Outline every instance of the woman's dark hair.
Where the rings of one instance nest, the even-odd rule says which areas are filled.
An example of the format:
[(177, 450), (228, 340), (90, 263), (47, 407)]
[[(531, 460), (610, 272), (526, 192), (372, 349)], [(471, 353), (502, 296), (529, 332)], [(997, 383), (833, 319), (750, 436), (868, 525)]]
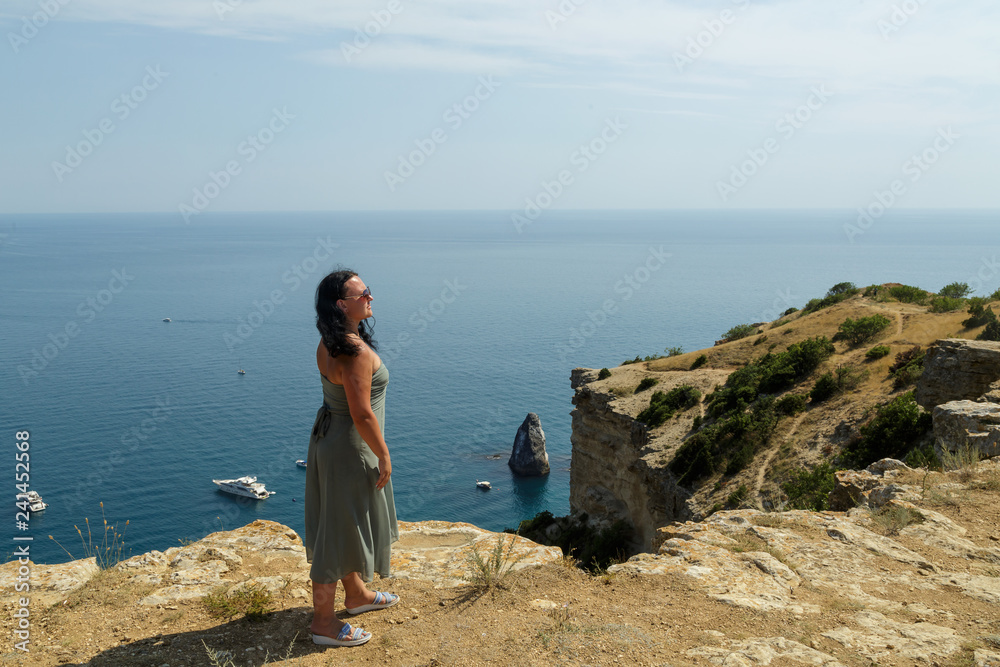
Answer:
[[(317, 288), (315, 297), (316, 319), (316, 326), (321, 336), (324, 345), (332, 357), (342, 354), (353, 357), (359, 353), (359, 347), (347, 339), (347, 318), (341, 309), (336, 306), (337, 300), (344, 298), (344, 286), (346, 282), (359, 274), (349, 269), (341, 268), (323, 278)], [(377, 345), (371, 334), (372, 326), (361, 320), (357, 332), (368, 345), (377, 350)]]

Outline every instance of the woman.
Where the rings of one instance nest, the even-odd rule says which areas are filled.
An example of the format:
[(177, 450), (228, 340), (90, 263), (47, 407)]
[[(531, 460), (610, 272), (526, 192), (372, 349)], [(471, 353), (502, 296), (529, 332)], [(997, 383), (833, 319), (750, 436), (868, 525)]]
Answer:
[(322, 336), (316, 354), (325, 402), (318, 412), (308, 450), (305, 496), (305, 547), (313, 589), (314, 613), (311, 629), (314, 644), (355, 647), (371, 639), (372, 634), (336, 619), (335, 600), (338, 580), (344, 583), (346, 609), (351, 615), (392, 606), (400, 600), (396, 595), (368, 590), (364, 582), (372, 580), (375, 570), (383, 577), (389, 576), (391, 543), (399, 539), (390, 478), (392, 470), (389, 452), (384, 439), (384, 403), (388, 372), (375, 351), (376, 345), (364, 320), (372, 316), (372, 293), (354, 271), (338, 270), (322, 279), (316, 291), (317, 328)]

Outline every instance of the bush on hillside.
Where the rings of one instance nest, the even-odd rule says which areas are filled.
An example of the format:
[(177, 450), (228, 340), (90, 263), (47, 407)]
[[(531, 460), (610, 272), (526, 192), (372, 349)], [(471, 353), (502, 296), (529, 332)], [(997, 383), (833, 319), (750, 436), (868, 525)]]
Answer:
[(889, 346), (885, 345), (879, 345), (874, 347), (873, 347), (866, 352), (866, 359), (871, 360), (875, 360), (880, 359), (888, 355), (891, 351)]
[(540, 544), (560, 547), (564, 554), (571, 555), (576, 559), (580, 568), (594, 573), (603, 571), (611, 564), (624, 561), (628, 555), (625, 551), (625, 546), (634, 538), (634, 531), (625, 521), (619, 520), (612, 525), (598, 530), (587, 523), (587, 516), (582, 514), (580, 518), (570, 517), (555, 517), (548, 511), (542, 511), (533, 518), (521, 521), (516, 532), (508, 527), (504, 532), (517, 534)]
[(678, 356), (684, 353), (683, 346), (674, 346), (672, 347), (668, 347), (664, 350), (667, 354), (668, 357)]
[(973, 328), (985, 325), (997, 320), (997, 318), (994, 312), (987, 306), (988, 300), (982, 297), (974, 297), (968, 300), (968, 312), (970, 316), (962, 323), (965, 328)]
[(607, 378), (611, 376), (611, 371), (607, 368), (601, 368), (598, 375), (598, 380), (602, 380)]
[(976, 337), (977, 340), (1000, 341), (1000, 321), (994, 320), (987, 324), (983, 331)]
[(741, 324), (733, 327), (724, 334), (722, 340), (729, 341), (733, 341), (741, 339), (754, 334), (757, 332), (757, 327), (751, 324)]
[(889, 288), (889, 295), (900, 302), (918, 304), (923, 304), (929, 295), (926, 291), (918, 287), (905, 285), (899, 285)]
[(954, 282), (945, 286), (938, 292), (939, 296), (960, 299), (967, 297), (971, 291), (969, 285), (963, 282)]
[(802, 509), (816, 511), (825, 511), (828, 507), (828, 497), (835, 487), (835, 468), (828, 463), (824, 462), (811, 470), (803, 470), (798, 473), (789, 481), (782, 485), (782, 489), (788, 497), (789, 506), (793, 509)]
[(944, 296), (940, 296), (931, 298), (930, 305), (930, 312), (936, 313), (953, 312), (961, 309), (965, 303), (964, 299), (960, 298)]
[(641, 380), (636, 389), (636, 393), (643, 391), (654, 386), (659, 383), (658, 379), (650, 377), (646, 377)]
[(803, 412), (806, 408), (806, 395), (798, 394), (787, 394), (777, 401), (774, 408), (780, 413), (790, 416)]
[(706, 364), (708, 361), (707, 355), (701, 354), (695, 359), (690, 368), (692, 371)]
[(859, 289), (851, 282), (842, 282), (835, 285), (828, 290), (824, 298), (820, 299), (811, 299), (802, 310), (803, 314), (808, 314), (827, 307), (834, 305), (843, 301), (858, 293)]
[(810, 391), (809, 395), (812, 404), (816, 404), (826, 400), (836, 394), (838, 390), (836, 378), (832, 372), (828, 372), (819, 377)]
[(892, 321), (888, 318), (880, 314), (853, 319), (847, 318), (840, 326), (833, 340), (846, 339), (853, 347), (870, 341), (891, 325)]
[(798, 309), (794, 307), (790, 307), (783, 312), (781, 316), (782, 317), (789, 315), (798, 311)]
[(658, 427), (672, 417), (675, 412), (685, 410), (697, 404), (701, 397), (700, 392), (692, 386), (682, 385), (667, 392), (655, 391), (651, 397), (649, 406), (637, 415), (636, 419), (645, 423), (649, 429)]
[(896, 355), (894, 362), (889, 368), (889, 373), (894, 379), (894, 387), (898, 389), (909, 385), (915, 383), (918, 378), (922, 374), (925, 355), (925, 351), (921, 349), (918, 344)]
[(921, 409), (914, 399), (914, 395), (911, 390), (880, 406), (872, 420), (860, 428), (861, 438), (845, 450), (844, 457), (851, 467), (861, 469), (876, 461), (886, 457), (900, 458), (915, 446), (918, 440), (925, 436), (931, 427), (931, 415)]

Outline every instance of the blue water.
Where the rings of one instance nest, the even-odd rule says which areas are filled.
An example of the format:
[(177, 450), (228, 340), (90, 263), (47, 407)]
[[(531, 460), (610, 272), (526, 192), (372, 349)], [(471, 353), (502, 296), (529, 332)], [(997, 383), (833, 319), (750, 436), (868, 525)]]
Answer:
[[(10, 504), (3, 554), (14, 551), (14, 535), (32, 535), (32, 558), (41, 563), (70, 559), (47, 535), (53, 535), (77, 558), (84, 554), (74, 526), (102, 531), (100, 502), (109, 523), (125, 530), (126, 555), (170, 546), (265, 517), (302, 531), (304, 473), (293, 461), (305, 456), (312, 421), (323, 396), (314, 357), (317, 340), (312, 303), (315, 284), (338, 263), (356, 270), (373, 290), (376, 338), (390, 374), (385, 430), (393, 459), (395, 498), (400, 519), (466, 521), (496, 531), (547, 508), (557, 515), (569, 511), (571, 368), (613, 366), (630, 357), (664, 352), (664, 347), (705, 348), (734, 324), (772, 319), (846, 279), (859, 285), (895, 281), (935, 290), (952, 281), (966, 281), (984, 295), (1000, 286), (994, 267), (996, 211), (894, 211), (850, 242), (842, 227), (857, 217), (846, 211), (642, 212), (548, 212), (518, 233), (506, 212), (389, 213), (203, 214), (186, 226), (178, 215), (0, 216), (0, 432), (8, 443)], [(545, 479), (514, 480), (505, 464), (517, 428), (529, 411), (540, 415), (553, 472)], [(51, 506), (22, 532), (14, 526), (14, 435), (30, 430), (30, 483)], [(277, 494), (264, 502), (245, 502), (218, 492), (210, 479), (254, 474)], [(474, 487), (476, 478), (491, 480), (495, 489), (485, 494)]]

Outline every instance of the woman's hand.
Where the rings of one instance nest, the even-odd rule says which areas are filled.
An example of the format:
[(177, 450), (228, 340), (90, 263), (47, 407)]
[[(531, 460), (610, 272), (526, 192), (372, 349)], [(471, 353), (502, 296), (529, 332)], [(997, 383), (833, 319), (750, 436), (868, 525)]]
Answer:
[(391, 463), (389, 455), (387, 454), (383, 457), (379, 457), (379, 463), (378, 468), (380, 474), (376, 486), (377, 489), (383, 489), (388, 482), (391, 475)]

